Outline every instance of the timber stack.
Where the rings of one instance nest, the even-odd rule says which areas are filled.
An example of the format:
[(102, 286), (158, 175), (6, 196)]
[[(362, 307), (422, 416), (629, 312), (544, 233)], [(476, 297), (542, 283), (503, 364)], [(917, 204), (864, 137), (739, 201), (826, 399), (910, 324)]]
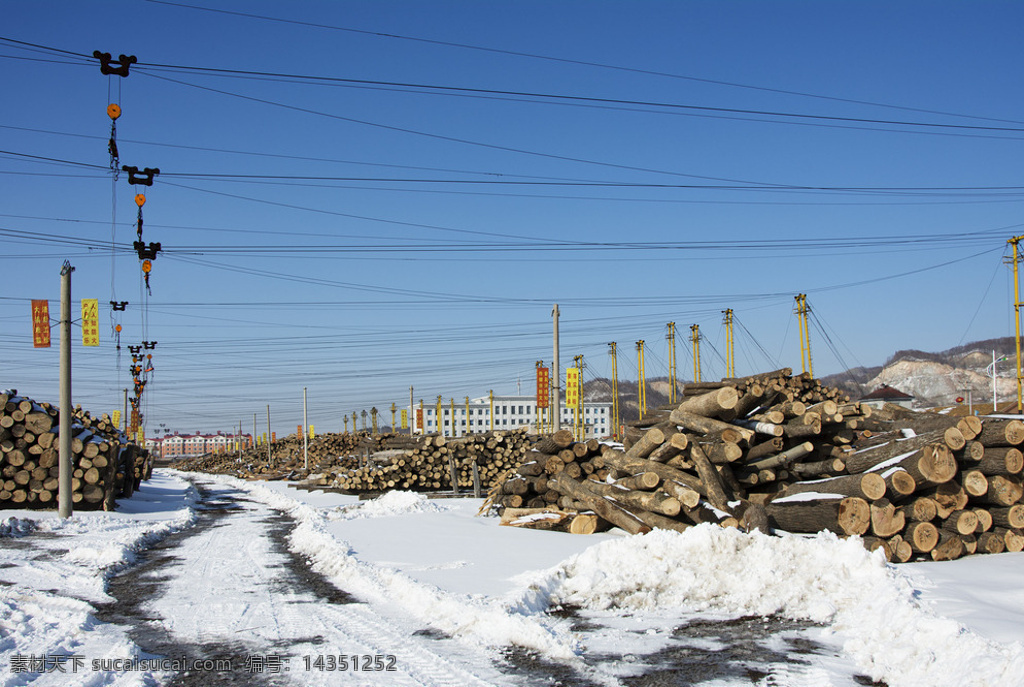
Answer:
[[(437, 435), (379, 434), (359, 433), (325, 434), (308, 441), (305, 451), (301, 435), (291, 435), (270, 445), (270, 460), (266, 446), (235, 452), (213, 454), (181, 460), (172, 465), (177, 469), (232, 475), (246, 479), (301, 481), (302, 486), (360, 493), (398, 489), (420, 491), (453, 490), (453, 476), (458, 489), (469, 489), (478, 483), (483, 490), (490, 489), (508, 470), (517, 466), (528, 449), (530, 440), (524, 429), (506, 432), (499, 431), (453, 438)], [(305, 453), (310, 457), (306, 468)]]
[[(58, 508), (59, 409), (47, 403), (38, 403), (11, 390), (0, 393), (0, 508)], [(106, 414), (97, 419), (76, 405), (71, 422), (72, 478), (72, 502), (75, 509), (113, 509), (117, 498), (129, 498), (143, 480), (151, 476), (152, 466), (148, 452), (127, 440)]]
[(509, 431), (498, 431), (452, 438), (436, 435), (416, 436), (416, 445), (406, 449), (387, 449), (371, 455), (364, 464), (354, 469), (333, 471), (319, 477), (315, 485), (353, 492), (372, 492), (392, 489), (427, 491), (467, 489), (477, 487), (486, 490), (503, 480), (506, 474), (520, 464), (529, 447), (530, 441), (525, 429)]
[(682, 530), (707, 522), (751, 530), (813, 533), (828, 530), (842, 536), (860, 536), (870, 549), (881, 549), (889, 561), (902, 562), (922, 558), (947, 561), (965, 554), (1024, 550), (1024, 509), (1022, 484), (1024, 424), (1017, 420), (961, 418), (889, 407), (879, 414), (806, 376), (786, 369), (760, 375), (684, 386), (683, 401), (675, 407), (658, 410), (632, 426), (621, 448), (573, 441), (570, 433), (557, 433), (537, 444), (514, 474), (492, 490), (485, 505), (496, 506), (508, 525), (584, 533), (616, 526), (632, 534), (656, 528)]

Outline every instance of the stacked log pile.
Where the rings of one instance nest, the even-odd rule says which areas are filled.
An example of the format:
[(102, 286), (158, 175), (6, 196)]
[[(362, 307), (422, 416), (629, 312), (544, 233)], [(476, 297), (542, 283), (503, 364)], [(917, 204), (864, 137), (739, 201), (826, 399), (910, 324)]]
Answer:
[[(425, 491), (452, 489), (452, 470), (459, 489), (473, 488), (476, 483), (486, 490), (521, 462), (530, 442), (524, 429), (510, 432), (493, 432), (454, 438), (435, 435), (382, 434), (372, 436), (366, 433), (325, 434), (314, 438), (304, 451), (302, 437), (293, 435), (272, 443), (270, 461), (265, 446), (234, 453), (213, 454), (181, 460), (172, 465), (177, 469), (234, 475), (246, 479), (283, 479), (302, 482), (308, 486), (355, 492), (373, 492), (394, 489)], [(309, 456), (309, 468), (305, 466), (305, 451)]]
[(524, 429), (505, 432), (491, 432), (454, 438), (437, 435), (420, 436), (412, 448), (386, 450), (373, 454), (364, 465), (349, 470), (331, 470), (316, 481), (318, 485), (356, 492), (381, 491), (392, 489), (423, 491), (468, 489), (477, 486), (485, 490), (502, 480), (509, 470), (519, 465), (527, 451), (530, 441)]
[(703, 522), (754, 529), (810, 533), (829, 530), (843, 536), (860, 535), (868, 548), (881, 548), (889, 560), (900, 562), (923, 557), (944, 561), (970, 553), (1024, 550), (1024, 511), (1022, 482), (1024, 423), (1014, 420), (961, 418), (891, 409), (879, 415), (808, 378), (783, 371), (686, 387), (678, 407), (662, 409), (635, 425), (621, 448), (572, 441), (571, 435), (556, 434), (535, 445), (518, 471), (490, 492), (488, 504), (498, 506), (507, 525), (582, 532), (617, 526), (633, 534), (656, 528), (681, 530)]
[[(0, 508), (56, 508), (58, 500), (59, 409), (47, 403), (40, 403), (17, 395), (16, 391), (0, 392)], [(130, 497), (142, 480), (149, 478), (152, 469), (148, 452), (129, 442), (117, 429), (106, 414), (97, 419), (76, 406), (72, 419), (72, 502), (75, 509), (114, 509), (117, 497)]]
[[(329, 433), (316, 436), (304, 443), (302, 435), (292, 434), (271, 443), (269, 453), (266, 444), (242, 450), (208, 454), (176, 461), (172, 466), (180, 470), (232, 475), (245, 479), (262, 479), (267, 480), (286, 479), (293, 480), (306, 479), (307, 475), (322, 473), (334, 469), (348, 469), (357, 467), (362, 459), (395, 441), (399, 446), (410, 438), (406, 435), (372, 435), (367, 432), (333, 434)], [(306, 453), (310, 467), (306, 468)]]

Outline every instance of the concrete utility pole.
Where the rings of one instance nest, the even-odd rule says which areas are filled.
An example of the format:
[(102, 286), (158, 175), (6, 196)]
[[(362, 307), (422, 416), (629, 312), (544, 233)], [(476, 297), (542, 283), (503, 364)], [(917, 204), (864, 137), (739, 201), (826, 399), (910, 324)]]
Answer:
[(409, 427), (409, 432), (410, 436), (413, 436), (415, 428), (415, 422), (414, 393), (414, 387), (410, 385), (409, 393), (410, 391), (409, 416), (407, 420)]
[(307, 406), (307, 388), (303, 387), (303, 438), (304, 460), (304, 467), (308, 472), (308, 429)]
[(60, 384), (59, 395), (59, 455), (58, 496), (59, 516), (64, 519), (72, 516), (72, 430), (71, 335), (71, 274), (75, 269), (65, 260), (61, 272), (61, 303), (59, 367)]
[(550, 401), (552, 418), (552, 432), (558, 432), (561, 428), (561, 411), (560, 384), (559, 353), (559, 306), (555, 304), (552, 311), (553, 319), (553, 356), (552, 373), (550, 377), (552, 386), (552, 392)]

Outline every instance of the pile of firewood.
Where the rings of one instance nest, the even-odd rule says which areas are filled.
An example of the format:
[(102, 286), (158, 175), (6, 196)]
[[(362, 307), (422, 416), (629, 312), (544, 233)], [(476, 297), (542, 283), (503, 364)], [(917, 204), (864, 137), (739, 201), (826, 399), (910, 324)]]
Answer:
[(234, 475), (245, 479), (286, 480), (301, 482), (304, 486), (354, 492), (373, 492), (394, 489), (421, 491), (453, 489), (452, 474), (459, 489), (471, 488), (478, 484), (483, 489), (488, 489), (511, 468), (519, 465), (530, 444), (524, 429), (510, 432), (497, 432), (453, 438), (436, 435), (378, 434), (359, 433), (325, 434), (308, 441), (304, 449), (302, 436), (292, 435), (271, 444), (269, 454), (266, 445), (233, 453), (209, 454), (176, 462), (173, 467), (184, 470)]
[(338, 468), (345, 469), (358, 467), (359, 457), (369, 455), (394, 442), (404, 446), (409, 436), (383, 434), (374, 436), (367, 432), (351, 433), (328, 433), (315, 436), (304, 443), (302, 434), (292, 434), (271, 443), (269, 447), (265, 444), (238, 451), (231, 451), (181, 459), (171, 465), (180, 470), (232, 475), (245, 479), (262, 479), (266, 480), (287, 479), (292, 480), (305, 479), (308, 474), (315, 474)]
[(881, 548), (889, 560), (901, 562), (924, 556), (943, 561), (969, 553), (1024, 549), (1024, 511), (1022, 482), (1024, 423), (1012, 420), (961, 418), (891, 409), (878, 414), (809, 378), (784, 371), (684, 387), (684, 399), (677, 407), (660, 410), (630, 428), (622, 449), (573, 442), (570, 434), (557, 433), (536, 446), (516, 472), (492, 490), (485, 505), (498, 506), (505, 524), (584, 533), (615, 526), (634, 534), (657, 528), (681, 530), (702, 522), (753, 529), (811, 533), (828, 530), (843, 536), (860, 535), (870, 549)]
[(519, 465), (528, 449), (529, 439), (524, 429), (505, 432), (491, 432), (454, 438), (435, 435), (416, 437), (416, 445), (405, 449), (389, 448), (370, 455), (364, 464), (353, 469), (331, 470), (316, 479), (315, 485), (358, 492), (398, 489), (420, 491), (471, 488), (489, 489), (511, 469)]
[[(58, 500), (59, 410), (54, 406), (18, 396), (15, 391), (0, 392), (0, 508), (56, 508)], [(72, 419), (72, 502), (74, 508), (96, 508), (113, 509), (117, 497), (130, 497), (141, 481), (150, 477), (152, 468), (148, 452), (127, 441), (105, 414), (96, 420), (87, 412), (76, 406)]]

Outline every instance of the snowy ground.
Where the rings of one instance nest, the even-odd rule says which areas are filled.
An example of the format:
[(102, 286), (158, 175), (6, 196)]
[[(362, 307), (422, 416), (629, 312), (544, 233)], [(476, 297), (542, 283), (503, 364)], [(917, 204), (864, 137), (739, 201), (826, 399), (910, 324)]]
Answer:
[(0, 685), (296, 684), (421, 685), (808, 685), (975, 685), (989, 687), (1024, 685), (1024, 554), (976, 556), (953, 562), (890, 566), (858, 545), (824, 534), (812, 538), (751, 536), (710, 526), (629, 538), (617, 531), (586, 536), (499, 527), (496, 518), (476, 517), (477, 499), (431, 499), (397, 491), (374, 501), (293, 489), (287, 485), (160, 471), (132, 499), (121, 502), (118, 513), (79, 513), (63, 522), (52, 513), (5, 511), (0, 519)]

